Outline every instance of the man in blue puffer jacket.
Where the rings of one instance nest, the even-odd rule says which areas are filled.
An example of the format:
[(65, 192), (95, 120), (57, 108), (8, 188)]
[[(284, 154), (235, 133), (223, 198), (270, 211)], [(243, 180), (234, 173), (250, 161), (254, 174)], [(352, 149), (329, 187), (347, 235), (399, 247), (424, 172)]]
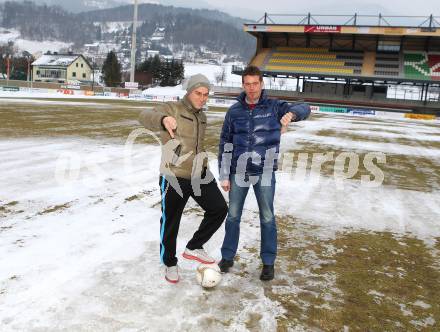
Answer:
[(261, 239), (260, 256), (264, 265), (259, 279), (267, 281), (274, 279), (274, 266), (277, 250), (277, 232), (273, 204), (275, 189), (275, 177), (281, 134), (286, 130), (290, 122), (305, 120), (310, 114), (310, 107), (306, 104), (291, 104), (274, 99), (268, 98), (263, 86), (263, 79), (262, 74), (258, 67), (250, 66), (243, 71), (242, 80), (244, 91), (238, 98), (238, 102), (231, 106), (226, 115), (220, 139), (219, 152), (219, 168), (221, 185), (224, 190), (229, 193), (229, 205), (228, 214), (225, 225), (225, 238), (221, 249), (222, 257), (219, 266), (222, 272), (227, 273), (233, 265), (233, 259), (236, 254), (239, 239), (240, 223), (243, 207), (250, 185), (253, 186), (260, 213)]

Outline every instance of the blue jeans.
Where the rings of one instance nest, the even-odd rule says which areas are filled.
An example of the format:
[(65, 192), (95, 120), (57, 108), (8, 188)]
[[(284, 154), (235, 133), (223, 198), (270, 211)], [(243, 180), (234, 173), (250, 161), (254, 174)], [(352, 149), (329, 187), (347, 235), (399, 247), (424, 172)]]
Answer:
[[(260, 256), (264, 265), (273, 265), (276, 257), (277, 249), (277, 231), (273, 205), (275, 189), (275, 175), (272, 171), (271, 178), (266, 178), (262, 175), (254, 176), (254, 180), (252, 184), (259, 208), (261, 233)], [(230, 178), (231, 185), (229, 195), (229, 204), (228, 215), (225, 224), (225, 236), (221, 250), (222, 258), (228, 260), (232, 260), (236, 254), (239, 240), (241, 217), (245, 200), (250, 187), (249, 183), (243, 186), (243, 180), (249, 180), (244, 175), (232, 174)]]

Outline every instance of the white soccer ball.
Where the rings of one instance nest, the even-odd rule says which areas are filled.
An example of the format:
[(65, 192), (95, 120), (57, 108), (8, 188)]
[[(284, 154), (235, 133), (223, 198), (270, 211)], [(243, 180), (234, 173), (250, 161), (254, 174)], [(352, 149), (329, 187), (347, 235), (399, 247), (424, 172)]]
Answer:
[(220, 283), (222, 276), (221, 278), (221, 273), (220, 269), (216, 263), (212, 263), (214, 264), (200, 264), (197, 268), (196, 273), (196, 277), (198, 282), (202, 287), (206, 288), (210, 288), (214, 287)]

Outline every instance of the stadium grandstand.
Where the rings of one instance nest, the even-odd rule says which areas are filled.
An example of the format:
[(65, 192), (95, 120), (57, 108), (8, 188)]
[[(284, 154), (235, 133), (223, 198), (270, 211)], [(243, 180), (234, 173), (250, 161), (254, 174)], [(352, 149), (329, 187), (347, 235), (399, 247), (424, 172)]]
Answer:
[[(258, 22), (244, 24), (244, 31), (256, 38), (256, 53), (249, 63), (258, 66), (267, 77), (296, 78), (296, 91), (278, 91), (273, 93), (288, 99), (302, 99), (312, 103), (332, 105), (350, 105), (354, 107), (376, 108), (440, 115), (439, 93), (440, 89), (440, 25), (433, 15), (426, 17), (405, 16), (337, 15), (287, 15), (265, 14)], [(389, 96), (388, 89), (398, 89), (408, 86), (418, 90), (418, 100), (400, 99)], [(243, 68), (234, 66), (233, 73), (241, 74)]]

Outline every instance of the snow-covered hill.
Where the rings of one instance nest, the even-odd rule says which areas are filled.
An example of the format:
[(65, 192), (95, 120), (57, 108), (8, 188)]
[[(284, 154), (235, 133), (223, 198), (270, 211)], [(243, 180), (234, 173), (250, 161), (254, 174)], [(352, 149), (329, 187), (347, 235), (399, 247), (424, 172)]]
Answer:
[(18, 50), (18, 52), (26, 51), (32, 54), (44, 53), (49, 50), (52, 51), (59, 51), (63, 49), (67, 49), (73, 44), (59, 41), (37, 41), (25, 39), (21, 38), (19, 30), (13, 29), (5, 29), (0, 27), (0, 45), (5, 44), (11, 41)]
[[(135, 2), (132, 0), (77, 0), (73, 1), (69, 0), (33, 0), (34, 3), (39, 4), (56, 5), (62, 7), (62, 8), (75, 13), (87, 11), (104, 9), (111, 8), (123, 5), (133, 4)], [(138, 4), (146, 3), (157, 4), (169, 6), (192, 8), (198, 8), (217, 9), (205, 2), (206, 1), (192, 0), (138, 0)], [(0, 3), (6, 2), (8, 0), (0, 0)]]

